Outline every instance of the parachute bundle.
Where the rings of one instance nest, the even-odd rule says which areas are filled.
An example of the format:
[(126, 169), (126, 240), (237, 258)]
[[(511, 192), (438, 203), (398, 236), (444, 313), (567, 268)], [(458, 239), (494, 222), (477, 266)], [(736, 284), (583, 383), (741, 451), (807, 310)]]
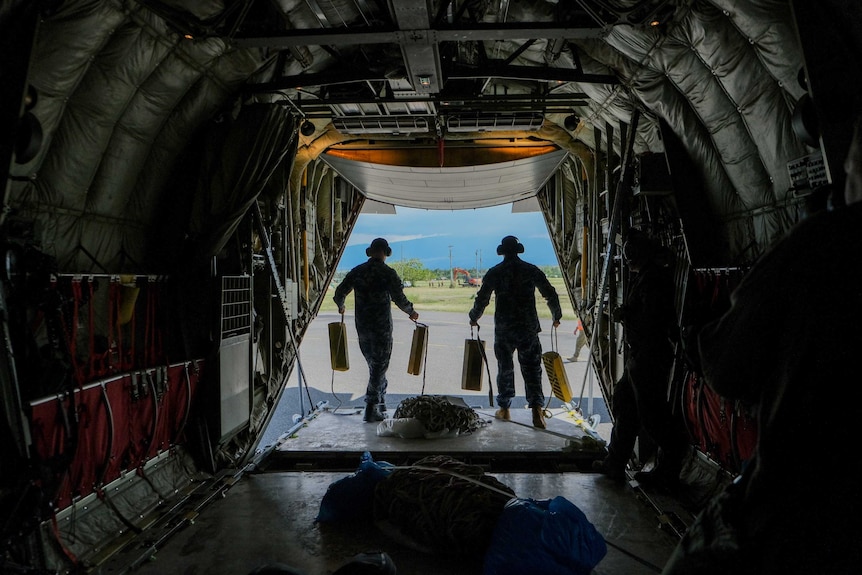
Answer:
[(475, 431), (485, 423), (475, 411), (458, 398), (451, 398), (447, 396), (436, 396), (422, 395), (402, 400), (394, 414), (394, 418), (415, 418), (422, 422), (428, 432), (433, 433), (442, 432), (446, 430), (464, 433)]
[(422, 546), (480, 560), (484, 555), (500, 516), (507, 502), (516, 496), (511, 489), (492, 476), (486, 475), (480, 466), (464, 464), (448, 456), (436, 455), (423, 458), (407, 469), (397, 469), (376, 486), (374, 498), (374, 516), (376, 521), (386, 521), (399, 529), (402, 535)]

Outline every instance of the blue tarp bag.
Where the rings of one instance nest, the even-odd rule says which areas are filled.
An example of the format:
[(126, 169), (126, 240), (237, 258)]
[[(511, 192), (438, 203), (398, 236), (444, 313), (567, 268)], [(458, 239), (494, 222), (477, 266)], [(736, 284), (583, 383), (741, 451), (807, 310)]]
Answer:
[(372, 458), (370, 452), (364, 452), (358, 470), (352, 474), (330, 484), (322, 499), (316, 522), (341, 522), (362, 519), (369, 520), (373, 514), (374, 492), (377, 484), (391, 473), (392, 464), (385, 462), (375, 462)]
[(485, 556), (483, 575), (588, 575), (603, 558), (607, 551), (605, 540), (579, 508), (564, 498), (559, 496), (549, 500), (535, 500), (515, 497), (507, 503), (496, 525), (490, 545)]

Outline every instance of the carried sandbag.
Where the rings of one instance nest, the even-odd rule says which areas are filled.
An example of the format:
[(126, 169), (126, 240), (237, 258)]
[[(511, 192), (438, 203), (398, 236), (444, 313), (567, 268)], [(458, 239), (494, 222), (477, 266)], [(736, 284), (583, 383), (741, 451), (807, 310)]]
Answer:
[(428, 333), (428, 326), (417, 322), (413, 334), (411, 349), (409, 354), (407, 372), (412, 375), (420, 375), (427, 351)]
[(552, 350), (542, 354), (542, 359), (545, 370), (551, 385), (553, 394), (556, 398), (565, 403), (570, 403), (572, 400), (572, 394), (567, 375), (562, 358), (557, 350), (557, 328), (552, 328), (551, 340)]
[(346, 325), (343, 320), (340, 322), (333, 322), (328, 324), (329, 342), (330, 350), (331, 368), (336, 371), (349, 371), (349, 362)]
[(507, 503), (498, 521), (485, 557), (483, 575), (545, 575), (552, 574), (589, 575), (595, 566), (603, 559), (607, 552), (606, 542), (580, 509), (563, 497), (559, 496), (549, 500), (539, 500), (516, 498)]
[(464, 390), (481, 391), (482, 387), (483, 369), (482, 371), (485, 341), (477, 339), (466, 339), (465, 342), (461, 388)]
[(549, 351), (542, 354), (542, 360), (549, 380), (551, 385), (553, 395), (562, 402), (569, 403), (572, 401), (572, 395), (567, 373), (564, 366), (563, 361), (559, 353), (555, 351)]

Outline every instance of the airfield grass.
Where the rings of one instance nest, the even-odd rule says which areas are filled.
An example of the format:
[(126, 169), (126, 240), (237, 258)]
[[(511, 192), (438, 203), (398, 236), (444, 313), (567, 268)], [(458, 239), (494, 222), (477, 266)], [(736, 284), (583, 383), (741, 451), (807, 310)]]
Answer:
[[(451, 288), (448, 281), (435, 281), (433, 282), (418, 282), (412, 287), (405, 288), (405, 293), (416, 309), (420, 314), (425, 311), (453, 312), (467, 314), (471, 308), (478, 288), (455, 285)], [(577, 319), (562, 278), (548, 278), (560, 297), (564, 321)], [(543, 298), (537, 291), (536, 296), (537, 308), (540, 319), (550, 319), (550, 312)], [(321, 312), (335, 312), (337, 309), (332, 299), (332, 289), (330, 289), (320, 309)], [(494, 312), (494, 296), (484, 312), (484, 317), (492, 317)], [(351, 293), (345, 303), (345, 307), (348, 311), (353, 309), (354, 301)]]

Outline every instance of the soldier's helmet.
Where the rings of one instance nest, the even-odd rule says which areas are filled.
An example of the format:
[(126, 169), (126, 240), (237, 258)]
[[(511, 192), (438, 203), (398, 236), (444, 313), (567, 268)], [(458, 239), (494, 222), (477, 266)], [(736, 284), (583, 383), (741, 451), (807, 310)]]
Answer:
[(506, 236), (501, 240), (501, 244), (496, 249), (498, 255), (506, 255), (519, 254), (524, 252), (524, 246), (519, 241), (517, 237), (509, 235), (511, 236)]
[(380, 252), (384, 253), (387, 257), (391, 256), (392, 251), (386, 239), (382, 238), (375, 238), (370, 245), (366, 250), (366, 254), (369, 258), (375, 253)]

